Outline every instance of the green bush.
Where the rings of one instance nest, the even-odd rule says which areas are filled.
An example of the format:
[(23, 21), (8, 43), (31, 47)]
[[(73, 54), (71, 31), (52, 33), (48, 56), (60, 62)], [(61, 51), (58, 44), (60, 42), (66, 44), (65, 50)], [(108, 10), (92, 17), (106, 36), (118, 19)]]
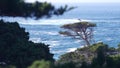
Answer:
[(51, 63), (48, 61), (43, 60), (39, 61), (34, 61), (31, 66), (27, 67), (30, 68), (51, 68)]
[(48, 45), (46, 45), (42, 43), (34, 43), (30, 41), (29, 40), (29, 33), (24, 31), (26, 30), (25, 29), (20, 27), (18, 23), (16, 22), (5, 22), (2, 20), (0, 20), (0, 62), (4, 62), (7, 65), (13, 65), (17, 67), (18, 68), (25, 68), (30, 65), (33, 61), (37, 60), (41, 60), (43, 59), (48, 61), (52, 61), (52, 62), (54, 61), (53, 56), (54, 55), (50, 53)]

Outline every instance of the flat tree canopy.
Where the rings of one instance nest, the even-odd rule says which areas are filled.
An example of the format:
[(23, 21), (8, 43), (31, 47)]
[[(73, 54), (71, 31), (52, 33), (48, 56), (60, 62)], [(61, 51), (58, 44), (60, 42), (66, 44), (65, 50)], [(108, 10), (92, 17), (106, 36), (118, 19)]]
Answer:
[(92, 40), (93, 32), (93, 27), (97, 26), (96, 25), (96, 24), (88, 22), (80, 21), (82, 22), (79, 22), (71, 24), (66, 24), (61, 27), (61, 28), (68, 29), (65, 31), (60, 31), (59, 33), (63, 35), (74, 37), (75, 39), (84, 40), (86, 44), (86, 45), (90, 45), (90, 41)]

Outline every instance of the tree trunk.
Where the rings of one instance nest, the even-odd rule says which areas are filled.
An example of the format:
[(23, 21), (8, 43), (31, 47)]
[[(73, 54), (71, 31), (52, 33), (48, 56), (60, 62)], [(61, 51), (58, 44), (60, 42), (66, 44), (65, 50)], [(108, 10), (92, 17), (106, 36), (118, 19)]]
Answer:
[(86, 39), (85, 38), (86, 45), (89, 46), (90, 46), (90, 42)]

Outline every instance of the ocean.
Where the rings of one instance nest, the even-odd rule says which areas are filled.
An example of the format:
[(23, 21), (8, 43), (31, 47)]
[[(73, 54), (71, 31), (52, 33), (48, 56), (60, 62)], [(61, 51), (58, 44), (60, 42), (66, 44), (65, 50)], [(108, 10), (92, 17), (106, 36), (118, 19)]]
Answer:
[[(39, 42), (40, 42), (51, 45), (50, 46), (50, 52), (54, 54), (54, 58), (57, 59), (59, 59), (60, 55), (64, 54), (68, 52), (74, 51), (74, 50), (83, 46), (84, 44), (82, 40), (77, 40), (70, 37), (66, 37), (59, 34), (58, 32), (64, 29), (60, 28), (62, 25), (70, 23), (74, 23), (80, 21), (77, 19), (81, 19), (82, 21), (86, 21), (94, 23), (97, 25), (94, 29), (94, 37), (95, 43), (100, 42), (105, 42), (103, 43), (107, 44), (112, 47), (117, 47), (117, 46), (120, 42), (120, 4), (118, 3), (80, 3), (72, 4), (72, 3), (68, 5), (71, 6), (73, 6), (78, 7), (70, 11), (65, 13), (64, 15), (58, 16), (53, 16), (50, 18), (44, 18), (37, 20), (35, 20), (31, 18), (12, 17), (0, 17), (0, 19), (4, 19), (6, 21), (10, 21), (12, 22), (17, 21), (20, 25), (22, 27), (26, 28), (26, 31), (30, 33), (30, 40), (36, 43)], [(53, 4), (58, 7), (60, 5), (65, 5), (63, 4)]]

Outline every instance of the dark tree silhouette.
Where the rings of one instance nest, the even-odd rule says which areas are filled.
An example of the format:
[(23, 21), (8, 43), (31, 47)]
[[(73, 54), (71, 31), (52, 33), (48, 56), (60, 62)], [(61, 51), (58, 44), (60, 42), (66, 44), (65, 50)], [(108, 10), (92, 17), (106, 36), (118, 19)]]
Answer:
[(20, 27), (18, 23), (16, 22), (11, 22), (13, 23), (7, 22), (2, 21), (4, 20), (0, 20), (0, 62), (2, 66), (3, 64), (1, 63), (4, 63), (6, 65), (14, 65), (18, 68), (27, 68), (27, 66), (29, 66), (33, 61), (37, 60), (41, 60), (43, 59), (49, 61), (54, 61), (53, 56), (54, 55), (50, 53), (48, 45), (46, 45), (42, 43), (34, 43), (30, 41), (29, 40), (29, 33), (24, 31), (26, 30), (25, 29)]
[(40, 18), (45, 16), (50, 17), (52, 16), (50, 15), (60, 15), (67, 11), (72, 10), (70, 9), (74, 9), (74, 7), (67, 8), (69, 7), (67, 6), (58, 8), (57, 10), (52, 4), (45, 2), (42, 3), (37, 1), (34, 3), (27, 3), (23, 1), (25, 0), (0, 0), (0, 16), (13, 16), (28, 17), (33, 17)]

